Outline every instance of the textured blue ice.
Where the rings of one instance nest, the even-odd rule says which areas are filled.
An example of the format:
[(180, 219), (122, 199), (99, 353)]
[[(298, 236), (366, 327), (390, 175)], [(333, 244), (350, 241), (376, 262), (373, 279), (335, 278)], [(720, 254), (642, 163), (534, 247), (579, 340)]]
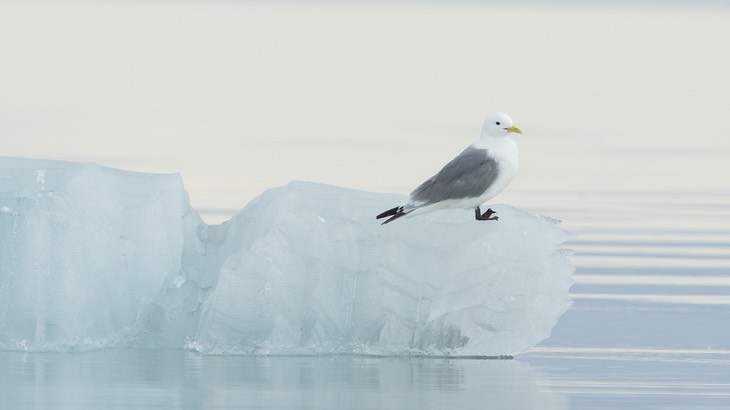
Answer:
[(114, 347), (178, 347), (219, 354), (321, 354), (344, 353), (391, 355), (412, 354), (502, 356), (526, 352), (549, 335), (558, 318), (572, 304), (567, 292), (573, 280), (570, 252), (561, 246), (568, 236), (557, 221), (502, 205), (493, 206), (501, 220), (477, 223), (469, 211), (443, 211), (382, 226), (373, 215), (402, 201), (402, 197), (297, 181), (265, 192), (222, 225), (206, 225), (192, 208), (179, 175), (142, 174), (87, 164), (0, 157), (0, 350), (62, 351)]

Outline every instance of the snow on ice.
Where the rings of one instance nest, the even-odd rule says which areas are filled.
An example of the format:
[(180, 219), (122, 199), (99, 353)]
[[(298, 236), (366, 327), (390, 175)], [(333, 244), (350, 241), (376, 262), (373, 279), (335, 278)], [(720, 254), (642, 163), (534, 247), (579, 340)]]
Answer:
[(547, 337), (560, 316), (571, 304), (568, 291), (573, 279), (569, 251), (561, 247), (568, 235), (554, 220), (501, 205), (493, 206), (501, 220), (477, 223), (469, 211), (443, 211), (382, 226), (373, 216), (404, 198), (395, 195), (372, 193), (300, 181), (266, 191), (222, 225), (206, 225), (191, 207), (180, 176), (129, 172), (88, 164), (0, 157), (0, 349), (58, 351), (112, 347), (184, 347), (215, 354), (335, 354), (507, 356), (525, 352)]

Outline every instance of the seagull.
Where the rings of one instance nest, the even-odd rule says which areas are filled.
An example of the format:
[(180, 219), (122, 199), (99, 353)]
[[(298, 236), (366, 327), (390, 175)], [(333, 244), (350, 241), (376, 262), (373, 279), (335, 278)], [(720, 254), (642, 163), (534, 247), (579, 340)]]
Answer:
[(457, 208), (475, 210), (475, 219), (481, 221), (499, 219), (491, 208), (482, 213), (480, 206), (504, 190), (516, 174), (518, 166), (518, 147), (514, 140), (508, 137), (510, 133), (523, 133), (514, 125), (510, 116), (502, 112), (498, 112), (489, 115), (483, 123), (480, 138), (469, 146), (441, 169), (438, 173), (424, 182), (411, 193), (407, 202), (379, 214), (375, 219), (388, 218), (383, 225), (403, 217), (418, 215), (442, 209)]

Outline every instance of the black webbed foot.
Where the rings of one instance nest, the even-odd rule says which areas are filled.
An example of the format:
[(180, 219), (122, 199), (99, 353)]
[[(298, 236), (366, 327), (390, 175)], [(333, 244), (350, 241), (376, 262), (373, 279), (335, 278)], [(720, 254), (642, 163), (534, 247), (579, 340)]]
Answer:
[(476, 207), (475, 212), (475, 219), (478, 220), (496, 220), (500, 219), (496, 216), (491, 216), (497, 212), (494, 211), (490, 208), (482, 214), (480, 208), (481, 207)]

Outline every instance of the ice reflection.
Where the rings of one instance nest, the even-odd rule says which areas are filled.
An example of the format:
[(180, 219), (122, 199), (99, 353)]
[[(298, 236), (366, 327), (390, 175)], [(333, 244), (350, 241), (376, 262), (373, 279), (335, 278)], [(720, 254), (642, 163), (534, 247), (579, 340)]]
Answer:
[(50, 408), (139, 408), (146, 407), (169, 408), (302, 408), (306, 409), (379, 408), (420, 409), (470, 408), (476, 407), (561, 409), (567, 408), (566, 399), (545, 387), (544, 376), (526, 363), (515, 360), (493, 360), (429, 358), (390, 358), (346, 356), (293, 357), (209, 356), (178, 350), (118, 350), (65, 354), (0, 352), (0, 367), (9, 371), (0, 372), (0, 384), (3, 388), (4, 409), (41, 407)]

